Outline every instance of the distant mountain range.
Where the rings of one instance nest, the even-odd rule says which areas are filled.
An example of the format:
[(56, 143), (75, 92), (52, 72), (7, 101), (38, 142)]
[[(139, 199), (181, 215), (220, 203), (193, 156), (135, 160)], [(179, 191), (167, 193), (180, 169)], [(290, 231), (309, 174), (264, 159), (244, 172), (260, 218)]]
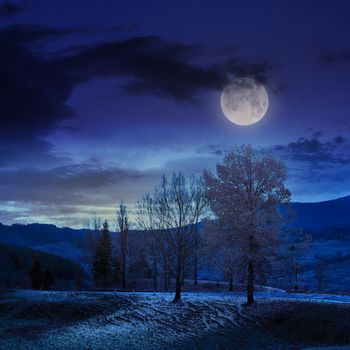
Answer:
[(296, 225), (304, 228), (311, 229), (309, 228), (315, 229), (324, 228), (332, 226), (337, 226), (350, 225), (350, 196), (346, 196), (338, 199), (325, 201), (321, 202), (311, 203), (302, 203), (296, 202), (292, 203), (292, 208), (296, 210), (298, 214)]
[[(350, 290), (350, 278), (348, 274), (350, 263), (350, 196), (337, 199), (315, 203), (291, 203), (292, 208), (297, 212), (297, 219), (294, 225), (301, 228), (313, 238), (310, 248), (298, 258), (301, 265), (304, 269), (302, 277), (305, 285), (316, 289), (317, 285), (314, 275), (314, 266), (321, 261), (327, 263), (327, 274), (328, 284), (327, 289), (331, 291), (337, 290), (341, 291)], [(64, 259), (60, 261), (57, 256), (63, 257), (74, 262), (73, 266), (79, 265), (87, 272), (91, 257), (91, 239), (95, 239), (96, 235), (91, 231), (82, 229), (60, 228), (53, 225), (42, 224), (14, 225), (0, 225), (0, 261), (6, 270), (0, 272), (2, 281), (7, 281), (7, 285), (20, 284), (25, 276), (25, 271), (35, 255), (40, 254), (44, 264), (52, 266), (67, 264)], [(141, 240), (138, 236), (144, 234), (139, 231), (130, 231), (129, 247), (131, 251), (137, 251), (137, 243)], [(7, 274), (6, 266), (11, 267), (11, 271), (18, 267), (18, 260), (23, 267), (15, 273), (16, 281), (12, 280), (11, 273)], [(58, 277), (59, 271), (54, 271)]]
[[(87, 256), (86, 243), (86, 234), (87, 230), (66, 228), (59, 228), (53, 225), (35, 223), (26, 225), (16, 224), (10, 226), (0, 224), (0, 242), (35, 249), (62, 256), (70, 259), (74, 261), (79, 262)], [(292, 208), (297, 212), (297, 219), (294, 225), (302, 228), (313, 235), (314, 239), (342, 239), (350, 237), (350, 196), (346, 196), (338, 199), (314, 203), (303, 203), (295, 202), (291, 204)]]
[(26, 225), (14, 224), (10, 226), (0, 224), (0, 242), (13, 245), (30, 248), (61, 256), (69, 259), (73, 261), (79, 261), (82, 256), (86, 255), (84, 247), (84, 238), (87, 230), (79, 230), (68, 228), (59, 228), (53, 225), (45, 224), (37, 224), (35, 223)]

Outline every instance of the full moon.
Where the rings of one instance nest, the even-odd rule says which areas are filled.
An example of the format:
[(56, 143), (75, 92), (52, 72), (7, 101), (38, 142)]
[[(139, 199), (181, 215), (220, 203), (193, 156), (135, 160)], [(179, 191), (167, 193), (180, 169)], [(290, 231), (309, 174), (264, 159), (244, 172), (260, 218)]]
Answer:
[(222, 92), (221, 97), (221, 108), (225, 116), (232, 122), (239, 125), (246, 126), (254, 124), (261, 120), (267, 112), (269, 100), (267, 92), (263, 85), (252, 78), (236, 78), (227, 85)]

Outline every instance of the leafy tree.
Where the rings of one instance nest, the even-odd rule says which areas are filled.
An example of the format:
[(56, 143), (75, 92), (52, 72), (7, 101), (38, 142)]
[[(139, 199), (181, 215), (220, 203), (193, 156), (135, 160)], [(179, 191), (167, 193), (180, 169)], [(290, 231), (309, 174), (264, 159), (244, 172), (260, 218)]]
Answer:
[(41, 287), (43, 276), (41, 268), (40, 261), (38, 257), (37, 256), (34, 260), (33, 264), (28, 274), (31, 280), (31, 284), (33, 289), (39, 290)]
[(205, 224), (205, 233), (207, 237), (207, 242), (209, 250), (209, 254), (211, 254), (211, 265), (215, 264), (217, 268), (223, 271), (225, 279), (228, 281), (228, 290), (233, 292), (234, 286), (234, 282), (241, 282), (242, 278), (242, 269), (238, 247), (235, 236), (233, 235), (231, 230), (226, 230), (215, 219), (206, 223)]
[(103, 225), (102, 233), (98, 239), (92, 264), (93, 270), (93, 274), (94, 280), (96, 285), (106, 287), (110, 281), (111, 276), (113, 268), (112, 251), (112, 242), (109, 230), (109, 226), (107, 220), (106, 220)]
[(205, 171), (204, 176), (206, 187), (206, 193), (211, 209), (218, 219), (222, 230), (235, 244), (239, 262), (245, 270), (247, 304), (254, 304), (254, 284), (259, 270), (264, 264), (268, 263), (275, 257), (281, 242), (280, 237), (283, 219), (279, 209), (281, 205), (290, 201), (291, 194), (284, 184), (287, 176), (286, 168), (283, 163), (272, 156), (259, 153), (248, 144), (235, 148), (225, 156), (222, 162), (216, 165), (216, 175)]
[(51, 290), (51, 289), (54, 284), (55, 283), (54, 278), (49, 267), (47, 267), (44, 273), (43, 280), (43, 289), (46, 290)]

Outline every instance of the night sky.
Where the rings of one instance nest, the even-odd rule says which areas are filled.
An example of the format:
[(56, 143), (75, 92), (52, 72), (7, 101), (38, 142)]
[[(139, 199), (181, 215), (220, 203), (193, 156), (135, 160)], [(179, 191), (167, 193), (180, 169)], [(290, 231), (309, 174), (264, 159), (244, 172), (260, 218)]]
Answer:
[[(350, 1), (187, 1), (43, 0), (0, 2), (0, 114), (0, 223), (42, 222), (81, 227), (84, 219), (94, 216), (113, 218), (117, 204), (122, 200), (131, 208), (137, 198), (150, 191), (164, 173), (181, 170), (188, 174), (214, 168), (225, 152), (237, 144), (250, 144), (264, 151), (272, 152), (286, 162), (289, 172), (288, 184), (294, 201), (312, 202), (349, 195), (350, 177), (350, 38)], [(270, 98), (268, 112), (260, 122), (251, 126), (238, 126), (226, 119), (220, 108), (220, 94), (227, 83), (237, 77), (252, 77), (264, 84)]]

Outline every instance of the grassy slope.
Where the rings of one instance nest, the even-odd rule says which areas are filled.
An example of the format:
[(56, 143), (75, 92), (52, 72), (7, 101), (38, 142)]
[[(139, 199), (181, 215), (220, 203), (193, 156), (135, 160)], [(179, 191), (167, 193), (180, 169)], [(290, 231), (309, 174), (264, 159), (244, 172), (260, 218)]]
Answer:
[(347, 303), (334, 304), (308, 301), (268, 298), (262, 294), (257, 305), (246, 309), (240, 306), (244, 298), (239, 294), (220, 293), (184, 294), (183, 302), (175, 305), (171, 303), (172, 294), (160, 293), (93, 293), (16, 291), (0, 293), (0, 348), (9, 349), (128, 349), (300, 349), (309, 346), (350, 343), (350, 309)]

